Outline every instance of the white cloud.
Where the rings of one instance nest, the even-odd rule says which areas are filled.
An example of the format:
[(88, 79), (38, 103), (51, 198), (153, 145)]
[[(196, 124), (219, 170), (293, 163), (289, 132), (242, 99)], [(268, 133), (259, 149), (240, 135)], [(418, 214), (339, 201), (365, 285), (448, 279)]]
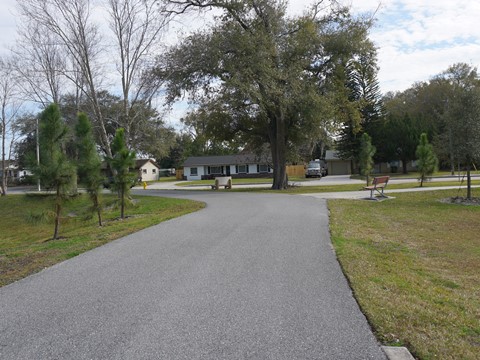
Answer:
[[(346, 5), (351, 5), (355, 13), (373, 13), (379, 8), (376, 14), (377, 22), (371, 33), (371, 38), (378, 47), (379, 78), (382, 91), (403, 90), (417, 81), (426, 81), (432, 76), (441, 72), (454, 63), (465, 62), (475, 66), (480, 65), (480, 29), (478, 16), (480, 12), (480, 1), (473, 0), (339, 0)], [(12, 13), (15, 8), (16, 0), (0, 0), (0, 53), (4, 53), (8, 47), (13, 45), (15, 38), (15, 19)], [(209, 18), (195, 17), (174, 25), (167, 39), (168, 43), (172, 43), (193, 27), (202, 28), (208, 23)], [(312, 4), (314, 0), (289, 0), (288, 13), (296, 15), (300, 14)]]
[(13, 15), (13, 10), (16, 4), (15, 0), (1, 0), (0, 11), (0, 54), (6, 53), (8, 49), (12, 47), (15, 41), (16, 33), (16, 27), (15, 18)]
[(454, 63), (463, 62), (476, 66), (480, 63), (480, 28), (478, 24), (478, 15), (480, 11), (480, 2), (463, 0), (456, 2), (441, 0), (429, 0), (425, 1), (411, 0), (390, 0), (385, 2), (377, 15), (378, 21), (377, 25), (372, 32), (371, 37), (379, 48), (379, 61), (380, 69), (379, 78), (383, 91), (398, 90), (403, 90), (417, 81), (424, 81), (441, 72)]

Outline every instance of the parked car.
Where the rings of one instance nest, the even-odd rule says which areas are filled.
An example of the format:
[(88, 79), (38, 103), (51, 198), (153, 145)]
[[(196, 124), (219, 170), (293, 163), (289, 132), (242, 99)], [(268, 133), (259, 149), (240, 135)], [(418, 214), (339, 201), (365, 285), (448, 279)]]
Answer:
[(326, 162), (323, 160), (317, 159), (313, 161), (310, 161), (306, 168), (305, 175), (306, 178), (313, 177), (317, 177), (321, 178), (323, 176), (327, 176), (328, 174), (328, 170)]

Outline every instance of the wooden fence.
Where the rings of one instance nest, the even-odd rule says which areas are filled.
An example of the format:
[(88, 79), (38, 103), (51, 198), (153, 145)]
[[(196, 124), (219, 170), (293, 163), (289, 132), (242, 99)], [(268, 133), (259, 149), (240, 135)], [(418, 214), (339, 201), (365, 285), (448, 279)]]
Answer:
[(286, 170), (288, 176), (298, 176), (300, 177), (305, 175), (305, 166), (303, 165), (287, 165)]
[(183, 178), (184, 170), (182, 169), (176, 169), (176, 179), (179, 180), (183, 180)]

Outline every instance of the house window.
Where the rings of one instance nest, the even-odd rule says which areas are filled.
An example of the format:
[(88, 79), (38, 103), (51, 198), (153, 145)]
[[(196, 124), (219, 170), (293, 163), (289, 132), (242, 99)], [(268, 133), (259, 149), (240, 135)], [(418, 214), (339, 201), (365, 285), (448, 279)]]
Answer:
[(270, 171), (270, 167), (268, 165), (260, 164), (262, 165), (257, 165), (257, 172), (262, 173), (268, 173)]
[(248, 165), (237, 165), (236, 168), (236, 172), (240, 174), (241, 173), (248, 173)]
[(190, 168), (190, 175), (193, 176), (197, 176), (198, 174), (198, 169), (197, 167), (194, 167)]
[(156, 169), (152, 169), (152, 174), (156, 174)]
[(142, 169), (142, 173), (144, 174), (147, 174), (147, 169)]
[(214, 175), (218, 175), (223, 173), (223, 171), (222, 166), (213, 166), (209, 167), (209, 173)]

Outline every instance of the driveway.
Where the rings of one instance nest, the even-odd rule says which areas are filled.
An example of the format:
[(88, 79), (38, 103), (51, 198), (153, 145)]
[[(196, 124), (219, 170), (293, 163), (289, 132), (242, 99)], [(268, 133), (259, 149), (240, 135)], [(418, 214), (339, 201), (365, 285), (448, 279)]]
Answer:
[(192, 198), (207, 202), (206, 208), (198, 212), (174, 219), (123, 238), (59, 264), (30, 277), (0, 289), (0, 359), (292, 359), (386, 359), (355, 300), (338, 264), (329, 240), (328, 213), (325, 200), (302, 196), (217, 192), (164, 192), (152, 190), (140, 193)]

